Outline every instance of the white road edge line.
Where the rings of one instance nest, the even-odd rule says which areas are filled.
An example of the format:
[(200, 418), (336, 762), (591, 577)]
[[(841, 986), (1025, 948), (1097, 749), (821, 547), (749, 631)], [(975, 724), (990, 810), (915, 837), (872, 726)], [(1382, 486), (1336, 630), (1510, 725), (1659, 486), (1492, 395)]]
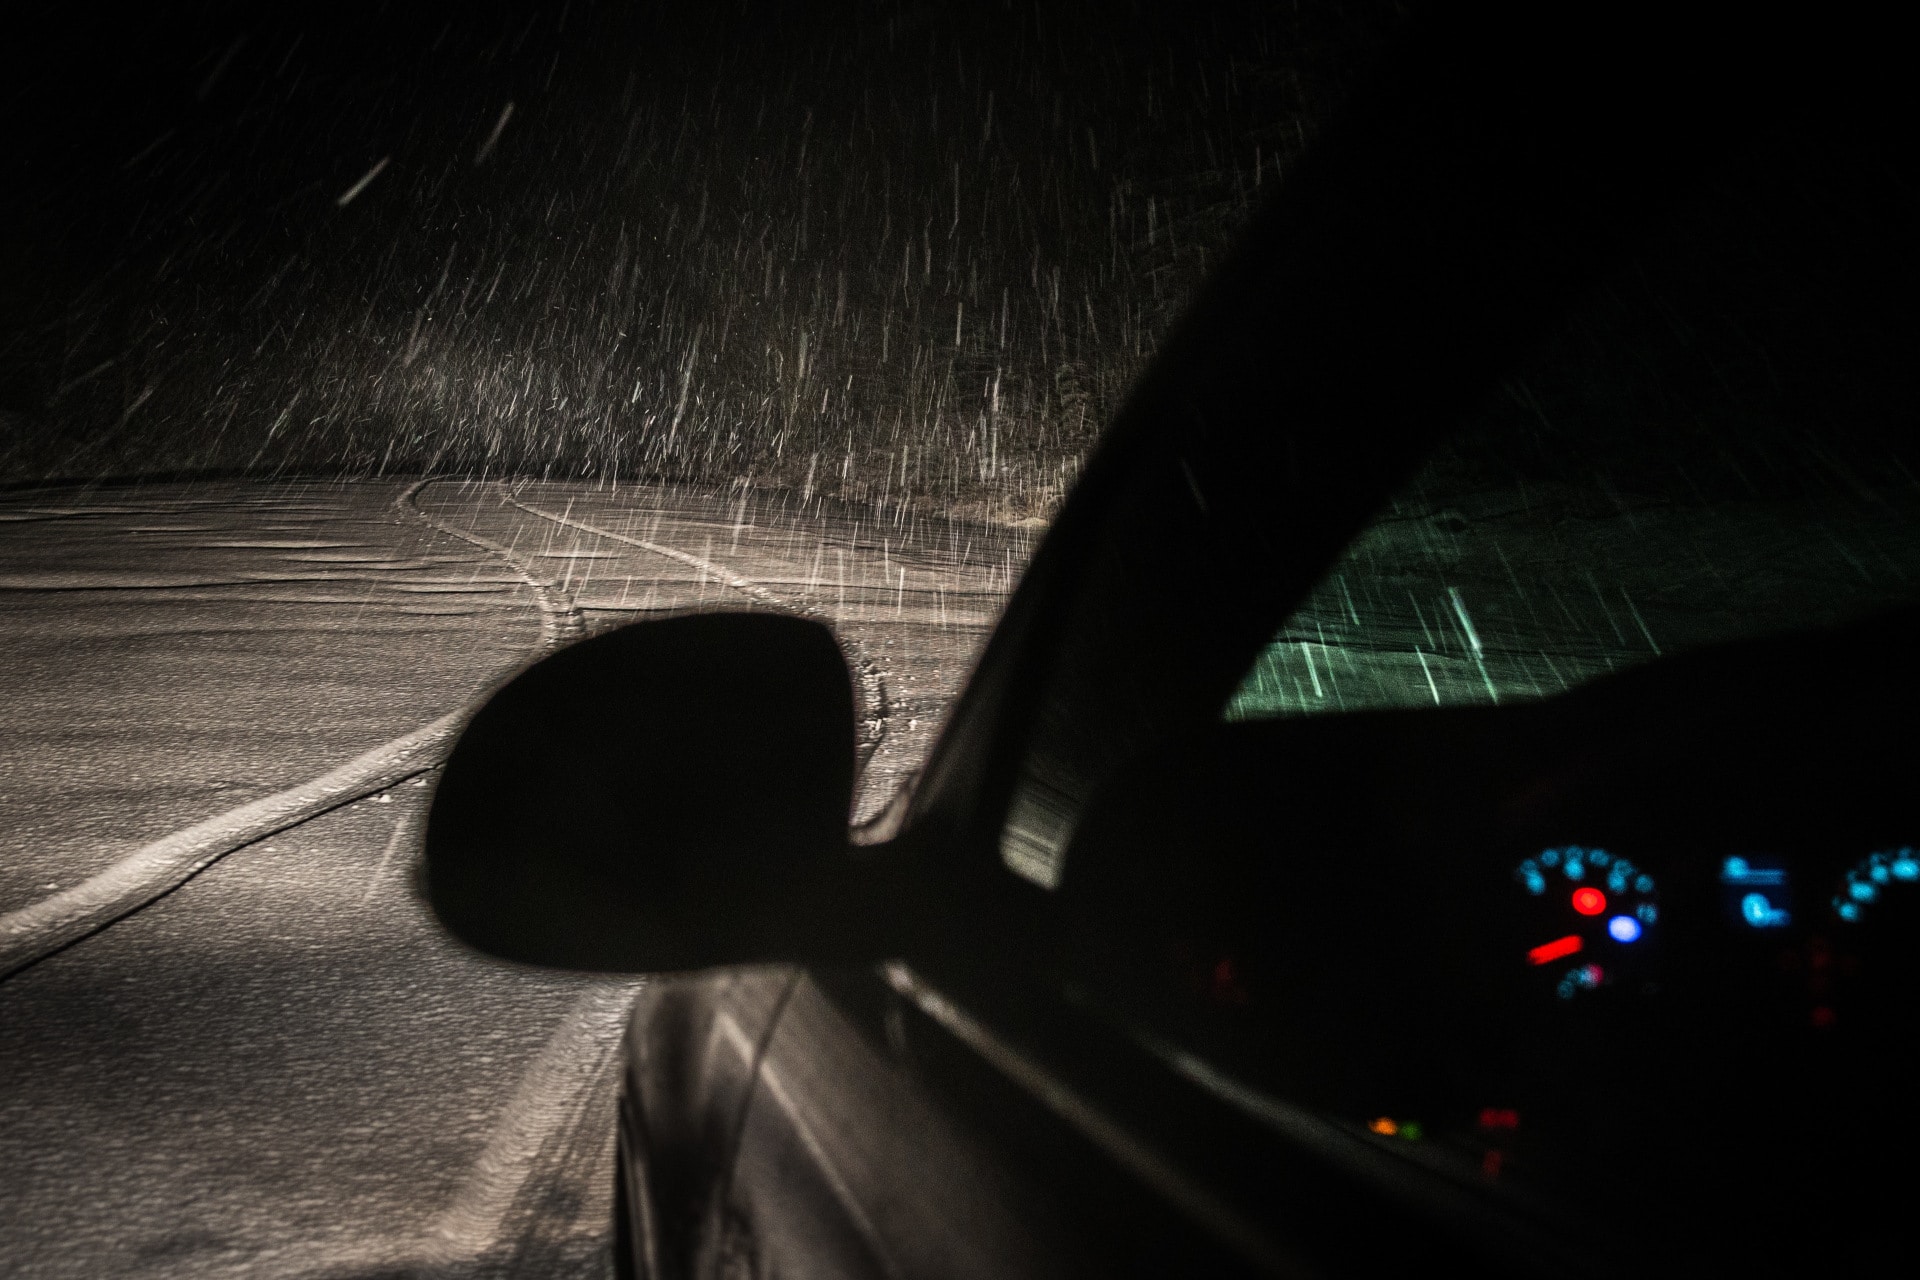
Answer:
[(99, 930), (155, 900), (231, 852), (348, 803), (376, 793), (441, 764), (468, 715), (465, 708), (374, 748), (317, 778), (210, 818), (145, 846), (84, 881), (0, 917), (0, 980)]

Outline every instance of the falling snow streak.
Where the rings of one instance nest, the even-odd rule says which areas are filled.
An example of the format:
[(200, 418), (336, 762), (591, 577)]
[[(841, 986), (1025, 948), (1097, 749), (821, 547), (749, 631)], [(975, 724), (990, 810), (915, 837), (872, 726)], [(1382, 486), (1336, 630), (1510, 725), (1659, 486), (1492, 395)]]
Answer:
[[(989, 27), (934, 8), (856, 22), (765, 8), (747, 22), (697, 6), (645, 16), (613, 6), (450, 25), (401, 17), (380, 42), (290, 24), (210, 35), (193, 65), (203, 100), (193, 111), (143, 119), (111, 156), (115, 183), (91, 213), (99, 272), (56, 287), (32, 334), (0, 347), (0, 374), (32, 387), (0, 468), (17, 477), (203, 467), (663, 478), (763, 486), (1017, 522), (1047, 515), (1191, 287), (1337, 98), (1337, 72), (1389, 23), (1386, 6), (1194, 21), (1073, 4), (1009, 12)], [(134, 429), (115, 430), (144, 392)]]
[(475, 154), (474, 163), (478, 165), (485, 162), (511, 119), (516, 105), (509, 100), (503, 107), (492, 129)]
[(336, 199), (336, 205), (343, 209), (366, 190), (385, 169), (390, 161), (391, 157), (383, 156), (351, 186)]

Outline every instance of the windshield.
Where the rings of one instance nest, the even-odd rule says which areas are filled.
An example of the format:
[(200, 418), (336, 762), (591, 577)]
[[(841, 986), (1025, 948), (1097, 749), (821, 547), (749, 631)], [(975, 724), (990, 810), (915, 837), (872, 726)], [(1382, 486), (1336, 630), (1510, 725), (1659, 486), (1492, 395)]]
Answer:
[(1710, 505), (1614, 501), (1599, 476), (1593, 484), (1520, 487), (1466, 497), (1416, 485), (1359, 539), (1258, 659), (1224, 711), (1227, 719), (1505, 702), (1553, 695), (1594, 677), (1674, 652), (1751, 635), (1832, 623), (1907, 599), (1920, 568), (1920, 542), (1911, 491), (1809, 499), (1724, 500)]
[(1253, 665), (1223, 712), (1228, 720), (1546, 698), (1597, 676), (1707, 644), (1846, 621), (1911, 599), (1920, 576), (1920, 500), (1908, 357), (1897, 340), (1906, 303), (1897, 296), (1905, 201), (1881, 168), (1792, 144), (1752, 156), (1709, 190), (1664, 238), (1615, 268), (1355, 541)]

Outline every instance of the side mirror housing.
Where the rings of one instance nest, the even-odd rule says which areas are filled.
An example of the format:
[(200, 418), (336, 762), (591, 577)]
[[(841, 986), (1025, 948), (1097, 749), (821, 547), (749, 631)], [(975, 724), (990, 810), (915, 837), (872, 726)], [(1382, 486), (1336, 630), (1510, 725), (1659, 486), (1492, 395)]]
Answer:
[(818, 622), (769, 614), (708, 614), (637, 624), (590, 639), (546, 658), (511, 681), (482, 708), (456, 743), (436, 792), (427, 826), (425, 881), (431, 907), (449, 931), (482, 951), (513, 960), (574, 969), (641, 972), (767, 960), (853, 958), (870, 952), (847, 834), (855, 758), (854, 690), (832, 632)]

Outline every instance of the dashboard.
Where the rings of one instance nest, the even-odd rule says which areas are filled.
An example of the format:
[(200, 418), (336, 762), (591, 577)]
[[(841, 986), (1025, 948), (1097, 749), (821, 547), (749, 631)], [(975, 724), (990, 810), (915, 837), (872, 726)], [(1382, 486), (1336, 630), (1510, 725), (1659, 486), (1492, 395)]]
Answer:
[[(1816, 1031), (1833, 1031), (1862, 967), (1862, 950), (1887, 927), (1904, 933), (1920, 896), (1920, 858), (1910, 844), (1866, 852), (1836, 877), (1825, 859), (1807, 859), (1815, 865), (1807, 875), (1796, 876), (1796, 860), (1746, 848), (1705, 860), (1716, 867), (1717, 912), (1694, 923), (1705, 933), (1718, 933), (1730, 949), (1770, 949), (1787, 985), (1806, 997), (1791, 1012)], [(1544, 849), (1520, 862), (1513, 875), (1530, 901), (1528, 909), (1538, 935), (1556, 935), (1526, 949), (1525, 962), (1543, 973), (1538, 986), (1566, 1002), (1613, 986), (1651, 996), (1659, 991), (1660, 896), (1656, 880), (1627, 858), (1603, 848), (1569, 845)]]
[(1920, 682), (1910, 662), (1913, 610), (1850, 628), (1694, 652), (1531, 705), (1226, 725), (1147, 763), (1094, 805), (1070, 849), (1060, 895), (1058, 974), (1114, 1020), (1175, 1043), (1248, 1086), (1316, 1112), (1433, 1173), (1512, 1205), (1563, 1234), (1605, 1240), (1619, 1260), (1659, 1255), (1671, 1267), (1864, 1268), (1893, 1247), (1915, 1180), (1881, 1175), (1887, 1137), (1920, 1064), (1920, 763)]

